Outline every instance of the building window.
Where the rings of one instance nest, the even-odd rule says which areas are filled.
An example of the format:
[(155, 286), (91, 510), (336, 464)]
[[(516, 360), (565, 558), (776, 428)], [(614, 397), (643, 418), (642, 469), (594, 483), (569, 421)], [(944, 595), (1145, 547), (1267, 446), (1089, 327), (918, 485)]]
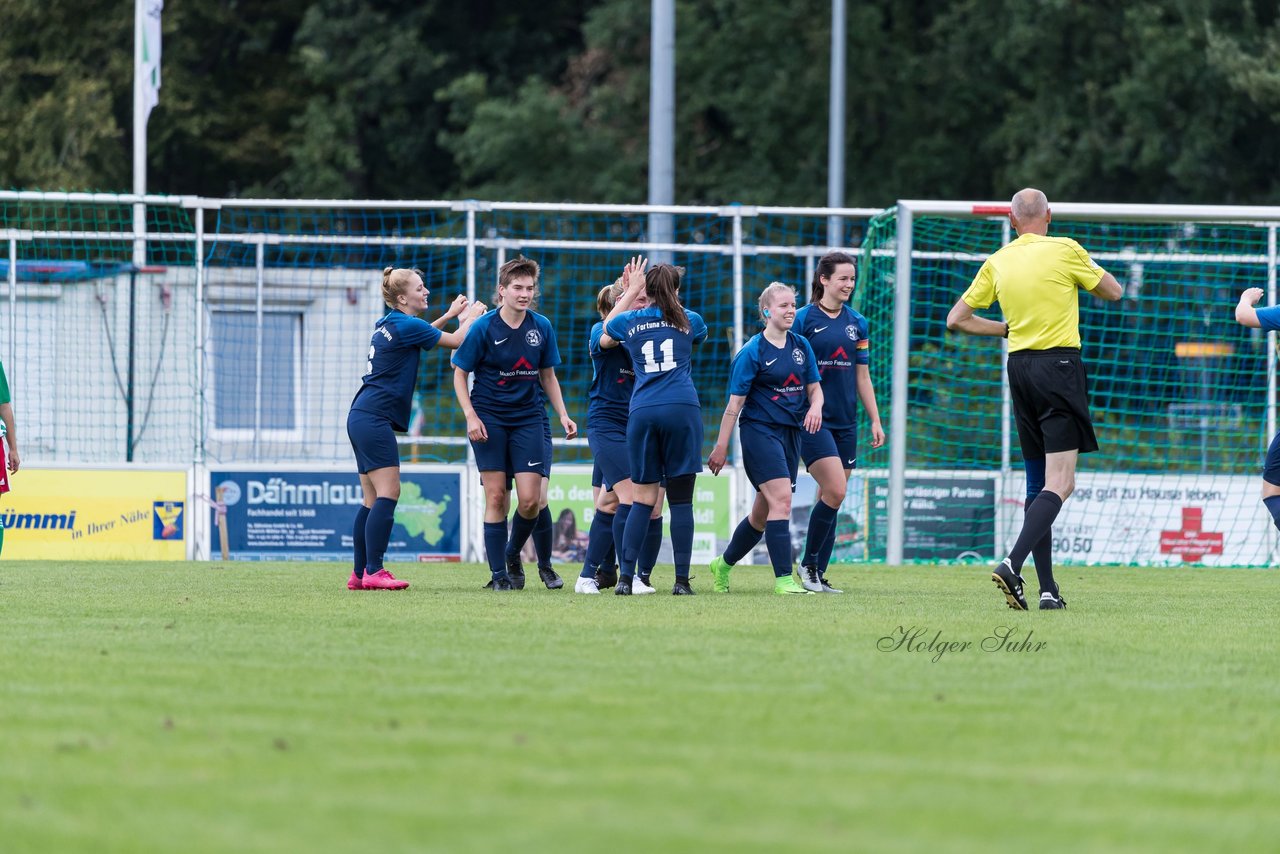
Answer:
[[(259, 342), (257, 314), (252, 310), (213, 310), (211, 314), (211, 340), (213, 387), (213, 429), (230, 437), (251, 438), (256, 429), (274, 439), (301, 432), (301, 407), (302, 317), (300, 313), (269, 311), (262, 314), (261, 338)], [(258, 363), (259, 345), (261, 354), (260, 375)]]

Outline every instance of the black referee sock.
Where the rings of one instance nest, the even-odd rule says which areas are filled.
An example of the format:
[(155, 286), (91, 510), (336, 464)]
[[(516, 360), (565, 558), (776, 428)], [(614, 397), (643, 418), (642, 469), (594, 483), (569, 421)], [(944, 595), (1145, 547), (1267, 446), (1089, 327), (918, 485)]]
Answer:
[(1062, 506), (1062, 500), (1056, 493), (1043, 489), (1025, 512), (1023, 527), (1008, 557), (1015, 572), (1019, 572), (1027, 557), (1034, 546), (1051, 533), (1052, 526)]
[[(1058, 589), (1053, 577), (1052, 564), (1052, 528), (1034, 545), (1031, 552), (1040, 586), (1040, 592), (1050, 592), (1056, 595)], [(1029, 501), (1024, 512), (1029, 512), (1031, 505)]]

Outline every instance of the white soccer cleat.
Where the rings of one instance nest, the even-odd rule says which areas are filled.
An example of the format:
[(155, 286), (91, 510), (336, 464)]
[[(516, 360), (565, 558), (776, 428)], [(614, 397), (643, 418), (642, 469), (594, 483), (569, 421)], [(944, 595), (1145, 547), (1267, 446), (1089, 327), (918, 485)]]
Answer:
[(821, 593), (825, 591), (820, 576), (815, 567), (801, 566), (798, 571), (799, 580), (801, 585), (805, 590), (816, 593)]
[(578, 577), (575, 583), (574, 592), (582, 594), (600, 594), (600, 589), (595, 578), (590, 578)]
[(643, 595), (655, 593), (655, 588), (646, 584), (642, 579), (640, 575), (636, 574), (632, 581), (632, 591), (633, 595)]

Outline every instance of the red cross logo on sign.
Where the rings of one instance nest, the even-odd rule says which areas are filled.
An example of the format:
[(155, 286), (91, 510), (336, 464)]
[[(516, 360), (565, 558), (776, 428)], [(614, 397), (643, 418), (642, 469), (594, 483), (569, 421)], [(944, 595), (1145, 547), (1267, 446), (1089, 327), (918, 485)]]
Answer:
[(1203, 532), (1203, 508), (1182, 508), (1182, 526), (1180, 530), (1163, 530), (1160, 535), (1160, 553), (1165, 554), (1174, 554), (1180, 556), (1185, 563), (1197, 563), (1206, 555), (1219, 555), (1223, 553), (1223, 532)]

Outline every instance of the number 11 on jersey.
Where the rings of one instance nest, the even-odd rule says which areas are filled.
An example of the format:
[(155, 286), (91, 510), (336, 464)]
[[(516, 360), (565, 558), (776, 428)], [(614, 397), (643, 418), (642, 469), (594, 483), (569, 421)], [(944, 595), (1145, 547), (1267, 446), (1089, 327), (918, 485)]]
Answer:
[(654, 360), (654, 342), (650, 340), (645, 342), (641, 349), (641, 353), (644, 357), (644, 373), (666, 372), (672, 370), (677, 366), (674, 357), (674, 340), (669, 338), (662, 341), (658, 348), (662, 359), (661, 363)]

